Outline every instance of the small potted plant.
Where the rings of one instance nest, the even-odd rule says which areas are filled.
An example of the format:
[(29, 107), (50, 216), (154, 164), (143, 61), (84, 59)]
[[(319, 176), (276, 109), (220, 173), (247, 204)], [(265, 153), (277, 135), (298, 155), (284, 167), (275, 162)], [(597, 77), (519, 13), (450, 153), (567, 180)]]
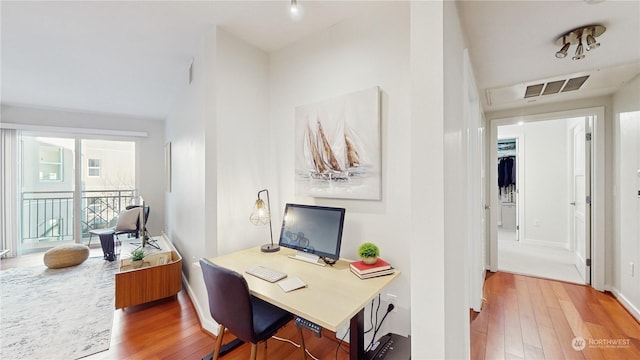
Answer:
[(133, 250), (132, 250), (130, 254), (131, 260), (131, 264), (132, 268), (138, 268), (142, 267), (143, 261), (143, 260), (145, 256), (144, 250), (142, 248), (138, 248)]
[(359, 247), (358, 254), (359, 256), (365, 264), (371, 265), (376, 263), (379, 255), (380, 255), (379, 248), (373, 243), (368, 242), (363, 244)]

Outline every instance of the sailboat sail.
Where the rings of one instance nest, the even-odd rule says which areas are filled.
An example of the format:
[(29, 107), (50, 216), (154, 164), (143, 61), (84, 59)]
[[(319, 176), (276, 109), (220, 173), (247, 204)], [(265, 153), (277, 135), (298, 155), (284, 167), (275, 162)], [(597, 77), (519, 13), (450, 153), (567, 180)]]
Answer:
[(317, 121), (318, 136), (322, 145), (322, 151), (323, 149), (322, 155), (325, 160), (329, 165), (332, 170), (338, 171), (342, 171), (342, 170), (325, 134), (324, 130), (320, 121)]
[(328, 169), (321, 156), (314, 138), (313, 133), (309, 127), (307, 127), (307, 131), (306, 133), (312, 162), (314, 166), (317, 173), (323, 173)]
[(346, 146), (346, 154), (348, 166), (352, 168), (360, 166), (360, 160), (357, 149), (349, 134), (345, 131), (344, 137)]
[(361, 155), (358, 149), (358, 139), (346, 125), (344, 122), (339, 123), (333, 139), (329, 137), (329, 133), (326, 132), (321, 122), (317, 120), (314, 128), (309, 122), (304, 133), (303, 146), (303, 151), (310, 177), (319, 179), (330, 180), (347, 180), (352, 176), (358, 176), (362, 174), (362, 170), (366, 168), (363, 164)]

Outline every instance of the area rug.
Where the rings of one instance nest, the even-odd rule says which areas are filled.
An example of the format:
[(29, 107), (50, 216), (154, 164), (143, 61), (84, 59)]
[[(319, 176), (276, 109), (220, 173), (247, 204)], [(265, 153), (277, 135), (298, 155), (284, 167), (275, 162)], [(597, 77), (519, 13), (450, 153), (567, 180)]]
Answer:
[(119, 263), (106, 261), (101, 257), (88, 259), (80, 265), (61, 269), (48, 269), (44, 265), (35, 267), (6, 269), (0, 272), (0, 359), (6, 360), (21, 359), (76, 359), (109, 349), (114, 310), (115, 274)]

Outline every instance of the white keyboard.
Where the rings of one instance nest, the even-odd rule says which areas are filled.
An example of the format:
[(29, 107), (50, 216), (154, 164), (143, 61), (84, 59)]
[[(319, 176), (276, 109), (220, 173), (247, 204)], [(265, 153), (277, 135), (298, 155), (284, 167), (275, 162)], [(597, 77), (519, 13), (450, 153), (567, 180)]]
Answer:
[(287, 277), (287, 274), (273, 269), (262, 266), (255, 266), (246, 270), (246, 274), (247, 273), (269, 282), (275, 282), (284, 278)]

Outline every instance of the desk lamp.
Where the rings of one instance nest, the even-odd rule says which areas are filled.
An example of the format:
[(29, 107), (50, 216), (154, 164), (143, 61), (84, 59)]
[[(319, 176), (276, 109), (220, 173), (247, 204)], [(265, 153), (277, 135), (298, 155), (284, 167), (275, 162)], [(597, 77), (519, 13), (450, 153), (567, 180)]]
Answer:
[[(270, 231), (271, 243), (267, 244), (261, 246), (261, 252), (276, 252), (280, 250), (279, 245), (273, 243), (272, 226), (271, 222), (270, 209), (270, 205), (269, 194), (267, 189), (262, 189), (257, 194), (257, 199), (255, 203), (254, 209), (250, 216), (250, 220), (252, 224), (257, 225), (265, 225), (268, 223), (270, 227)], [(265, 208), (265, 204), (259, 195), (262, 193), (266, 193), (267, 204), (267, 208)]]

